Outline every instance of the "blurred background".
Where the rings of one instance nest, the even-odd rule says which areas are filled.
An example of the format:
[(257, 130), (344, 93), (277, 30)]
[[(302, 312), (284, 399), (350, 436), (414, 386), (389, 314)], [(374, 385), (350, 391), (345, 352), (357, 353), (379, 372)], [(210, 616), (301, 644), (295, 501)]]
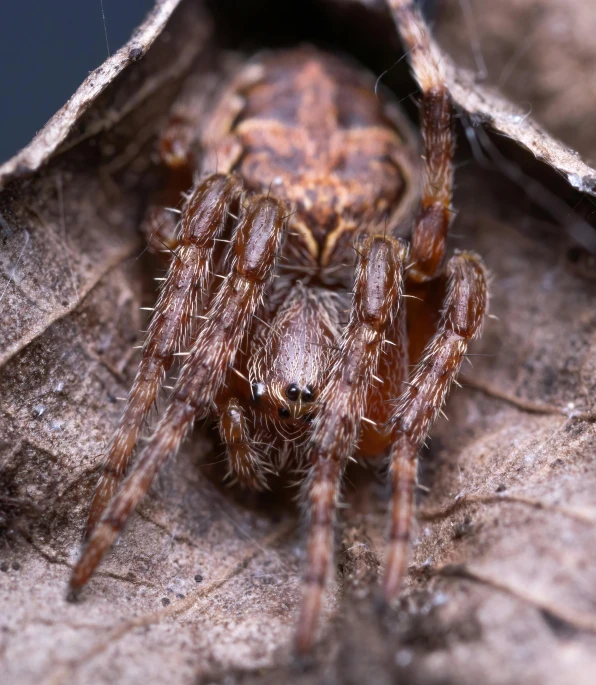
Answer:
[(1, 3), (0, 18), (0, 91), (4, 104), (0, 109), (0, 163), (4, 162), (25, 145), (46, 122), (67, 100), (92, 70), (101, 65), (108, 55), (108, 48), (112, 54), (126, 42), (132, 31), (141, 21), (154, 4), (154, 0), (22, 0), (17, 2), (5, 0)]

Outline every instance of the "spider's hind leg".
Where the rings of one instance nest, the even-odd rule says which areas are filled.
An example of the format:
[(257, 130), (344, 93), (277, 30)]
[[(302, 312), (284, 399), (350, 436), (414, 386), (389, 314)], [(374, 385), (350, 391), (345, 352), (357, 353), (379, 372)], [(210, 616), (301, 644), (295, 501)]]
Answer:
[(195, 144), (194, 138), (197, 131), (196, 121), (191, 118), (179, 115), (171, 115), (160, 136), (157, 147), (160, 166), (161, 181), (159, 190), (153, 193), (139, 229), (146, 239), (150, 251), (157, 253), (170, 251), (178, 246), (178, 233), (177, 229), (179, 208), (186, 192), (191, 192), (196, 164), (196, 158), (193, 148)]
[(408, 272), (408, 280), (422, 282), (432, 279), (443, 265), (448, 231), (452, 215), (451, 203), (453, 183), (453, 170), (452, 166), (454, 146), (452, 102), (447, 86), (440, 55), (413, 0), (388, 0), (394, 21), (407, 51), (413, 74), (421, 89), (421, 128), (424, 146), (424, 176), (420, 211), (417, 217), (413, 231), (410, 257), (413, 263)]
[(418, 453), (443, 405), (451, 385), (458, 373), (470, 341), (479, 336), (487, 306), (488, 295), (486, 270), (480, 257), (475, 254), (462, 252), (452, 257), (447, 264), (447, 292), (437, 333), (428, 343), (405, 390), (398, 399), (392, 416), (387, 423), (394, 439), (390, 456), (390, 470), (392, 485), (392, 508), (385, 568), (384, 593), (387, 600), (394, 598), (399, 591), (406, 568), (409, 546)]

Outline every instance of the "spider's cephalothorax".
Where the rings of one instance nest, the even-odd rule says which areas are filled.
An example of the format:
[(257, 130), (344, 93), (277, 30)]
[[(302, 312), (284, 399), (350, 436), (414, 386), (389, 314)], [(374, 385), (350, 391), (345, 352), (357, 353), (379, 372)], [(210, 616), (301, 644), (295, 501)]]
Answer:
[[(333, 523), (342, 473), (349, 458), (388, 455), (393, 493), (384, 587), (388, 601), (398, 593), (406, 566), (418, 452), (457, 374), (469, 341), (479, 333), (487, 302), (486, 273), (479, 256), (461, 252), (444, 262), (450, 215), (453, 146), (451, 106), (439, 62), (416, 9), (404, 0), (389, 1), (422, 91), (421, 124), (424, 147), (422, 181), (418, 180), (416, 146), (395, 105), (376, 98), (371, 76), (337, 58), (306, 47), (261, 55), (233, 74), (211, 104), (188, 95), (177, 107), (161, 139), (161, 157), (170, 174), (169, 197), (181, 193), (186, 179), (197, 179), (187, 195), (175, 233), (159, 206), (149, 209), (144, 227), (175, 253), (154, 311), (138, 371), (121, 421), (111, 442), (89, 517), (87, 543), (70, 581), (73, 594), (84, 585), (165, 462), (175, 452), (195, 420), (212, 417), (217, 420), (233, 477), (246, 486), (262, 488), (273, 465), (306, 465), (305, 494), (310, 520), (304, 597), (298, 628), (297, 649), (308, 650), (314, 637), (324, 583), (331, 566)], [(439, 323), (411, 374), (408, 359), (408, 338), (421, 336), (415, 325), (406, 332), (405, 290), (414, 283), (418, 293), (435, 295), (447, 284)], [(125, 481), (121, 484), (143, 424), (177, 352), (187, 354), (161, 418)]]

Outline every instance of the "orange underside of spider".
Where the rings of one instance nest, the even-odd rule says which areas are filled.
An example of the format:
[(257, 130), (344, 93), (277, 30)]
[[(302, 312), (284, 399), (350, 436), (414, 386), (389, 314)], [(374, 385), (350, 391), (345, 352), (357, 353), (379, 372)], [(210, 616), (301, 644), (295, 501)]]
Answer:
[[(447, 260), (445, 253), (451, 214), (453, 137), (451, 103), (435, 51), (418, 12), (410, 3), (391, 0), (390, 5), (421, 90), (422, 170), (417, 147), (399, 110), (387, 95), (376, 98), (372, 76), (335, 57), (306, 47), (261, 55), (233, 74), (207, 108), (190, 92), (181, 97), (160, 140), (160, 153), (168, 178), (163, 194), (147, 212), (144, 227), (153, 245), (173, 253), (144, 344), (141, 361), (122, 418), (110, 444), (90, 512), (86, 543), (70, 582), (73, 596), (85, 585), (166, 460), (172, 457), (196, 420), (216, 419), (226, 449), (231, 477), (247, 487), (264, 488), (270, 470), (300, 468), (304, 476), (304, 499), (310, 519), (303, 595), (296, 640), (297, 651), (308, 652), (314, 640), (325, 582), (332, 567), (333, 531), (342, 475), (349, 458), (386, 457), (392, 486), (389, 537), (385, 559), (384, 594), (388, 601), (398, 595), (407, 566), (418, 452), (442, 406), (471, 340), (479, 334), (487, 305), (486, 272), (479, 256), (461, 251)], [(166, 375), (181, 352), (181, 368), (162, 415), (130, 468), (131, 456)], [(176, 204), (186, 191), (180, 218), (164, 209), (163, 200)], [(414, 290), (424, 303), (404, 297)], [(440, 311), (428, 312), (441, 297)]]

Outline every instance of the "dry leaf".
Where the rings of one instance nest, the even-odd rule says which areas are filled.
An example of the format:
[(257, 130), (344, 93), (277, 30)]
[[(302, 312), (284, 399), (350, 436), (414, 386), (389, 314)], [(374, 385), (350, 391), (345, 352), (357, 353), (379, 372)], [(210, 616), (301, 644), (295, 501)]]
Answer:
[[(594, 230), (580, 217), (559, 209), (593, 191), (596, 172), (526, 117), (508, 130), (520, 110), (458, 69), (451, 71), (454, 96), (468, 121), (485, 124), (511, 139), (473, 129), (481, 143), (510, 175), (479, 166), (462, 143), (453, 245), (474, 248), (484, 255), (493, 275), (490, 320), (465, 375), (422, 460), (417, 535), (407, 587), (398, 608), (378, 610), (373, 585), (381, 559), (387, 493), (380, 479), (358, 470), (350, 474), (338, 546), (338, 576), (329, 593), (321, 641), (309, 668), (298, 670), (288, 654), (300, 588), (302, 536), (288, 491), (252, 500), (218, 485), (220, 448), (209, 432), (197, 431), (155, 489), (90, 584), (82, 603), (70, 605), (64, 599), (69, 567), (76, 555), (100, 456), (114, 425), (135, 368), (134, 344), (143, 325), (138, 307), (156, 296), (136, 228), (150, 187), (153, 138), (188, 73), (199, 80), (218, 60), (216, 38), (255, 28), (262, 17), (249, 2), (252, 24), (239, 11), (232, 26), (214, 26), (199, 2), (163, 0), (127, 45), (92, 75), (26, 150), (0, 168), (0, 315), (0, 526), (4, 542), (0, 556), (0, 656), (8, 683), (209, 682), (476, 683), (593, 683), (596, 677), (596, 412), (596, 287), (593, 258), (568, 236), (590, 248)], [(378, 74), (398, 58), (396, 38), (378, 1), (319, 0), (303, 22), (349, 53), (367, 55)], [(437, 20), (437, 34), (459, 64), (465, 41), (455, 39), (458, 5), (451, 2)], [(531, 18), (522, 0), (506, 0), (497, 10), (524, 36)], [(500, 55), (495, 14), (477, 16), (478, 39), (491, 46), (484, 58)], [(560, 104), (553, 95), (534, 115), (566, 138)], [(540, 31), (521, 60), (549, 53)], [(544, 0), (538, 5), (558, 18), (566, 3)], [(533, 94), (546, 77), (525, 69)], [(587, 94), (569, 73), (576, 103)], [(516, 100), (516, 66), (507, 82)], [(573, 40), (564, 59), (574, 71)], [(576, 126), (588, 127), (588, 110)]]

